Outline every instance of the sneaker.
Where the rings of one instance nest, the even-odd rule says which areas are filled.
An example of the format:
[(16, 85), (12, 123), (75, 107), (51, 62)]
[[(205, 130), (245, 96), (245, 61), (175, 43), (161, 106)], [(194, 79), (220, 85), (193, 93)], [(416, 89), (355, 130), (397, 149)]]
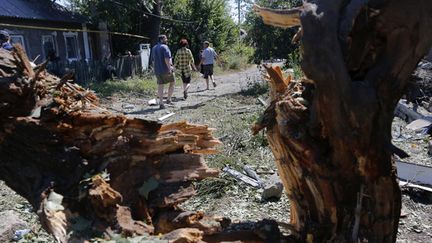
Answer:
[(186, 100), (188, 96), (188, 95), (186, 91), (182, 92), (184, 93), (184, 99)]
[(213, 87), (216, 87), (217, 86), (215, 82), (213, 80)]
[(161, 109), (165, 109), (165, 105), (164, 104), (160, 104), (159, 108)]

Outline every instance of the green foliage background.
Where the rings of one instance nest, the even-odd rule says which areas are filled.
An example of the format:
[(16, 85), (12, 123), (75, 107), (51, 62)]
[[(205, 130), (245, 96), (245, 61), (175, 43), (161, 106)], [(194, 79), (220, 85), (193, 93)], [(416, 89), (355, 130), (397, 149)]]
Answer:
[[(169, 44), (173, 53), (178, 48), (177, 44), (181, 38), (185, 38), (189, 40), (191, 49), (197, 58), (203, 41), (209, 40), (218, 52), (222, 52), (228, 49), (236, 43), (238, 29), (229, 14), (229, 5), (227, 0), (160, 0), (161, 15), (172, 19), (188, 21), (187, 22), (166, 20), (162, 19), (160, 32), (167, 35), (169, 39)], [(75, 8), (85, 15), (90, 17), (95, 24), (101, 21), (106, 22), (112, 31), (127, 32), (146, 36), (150, 36), (149, 27), (152, 23), (152, 18), (145, 14), (151, 12), (155, 6), (156, 1), (152, 0), (73, 0)], [(149, 42), (137, 39), (113, 36), (114, 50), (115, 53), (123, 53), (127, 50), (137, 50), (139, 42)]]
[[(255, 49), (254, 61), (258, 64), (261, 60), (265, 60), (273, 58), (282, 59), (287, 59), (290, 53), (292, 53), (297, 47), (291, 43), (292, 38), (298, 30), (294, 28), (286, 29), (286, 30), (270, 26), (264, 24), (261, 18), (251, 11), (249, 11), (246, 16), (245, 24), (243, 24), (248, 33), (248, 40), (254, 45)], [(302, 4), (302, 0), (276, 0), (272, 1), (262, 0), (256, 0), (255, 3), (264, 7), (275, 8), (291, 8)]]
[[(247, 37), (240, 43), (238, 39), (239, 28), (230, 15), (231, 7), (228, 0), (72, 0), (76, 8), (83, 14), (90, 17), (95, 24), (101, 21), (106, 22), (112, 31), (125, 32), (147, 36), (151, 36), (150, 32), (154, 30), (154, 18), (149, 15), (158, 5), (160, 9), (160, 15), (172, 19), (185, 21), (175, 21), (162, 19), (160, 27), (160, 33), (167, 34), (171, 50), (174, 54), (179, 47), (178, 43), (181, 38), (187, 38), (197, 63), (199, 59), (199, 52), (202, 48), (202, 42), (206, 40), (210, 41), (217, 52), (221, 54), (222, 59), (226, 67), (235, 69), (240, 68), (247, 62), (253, 61), (258, 63), (262, 60), (275, 59), (288, 59), (290, 63), (297, 59), (293, 54), (297, 49), (296, 45), (291, 44), (291, 40), (298, 29), (282, 29), (265, 25), (260, 17), (251, 10), (252, 2), (264, 7), (279, 8), (289, 8), (301, 5), (302, 0), (266, 0), (242, 1), (243, 11), (245, 19), (241, 27), (247, 31)], [(129, 50), (133, 52), (138, 49), (138, 43), (149, 43), (150, 40), (142, 40), (134, 38), (112, 36), (115, 55)], [(288, 65), (294, 67), (292, 63)]]

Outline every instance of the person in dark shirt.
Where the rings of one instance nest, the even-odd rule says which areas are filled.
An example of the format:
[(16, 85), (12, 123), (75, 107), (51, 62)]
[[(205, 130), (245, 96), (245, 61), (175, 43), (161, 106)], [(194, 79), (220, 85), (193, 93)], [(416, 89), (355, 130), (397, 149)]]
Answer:
[(12, 51), (14, 49), (10, 42), (10, 37), (8, 32), (3, 30), (1, 31), (0, 32), (0, 44), (1, 42), (0, 48), (10, 51)]
[(167, 39), (166, 35), (159, 35), (159, 42), (152, 49), (152, 53), (151, 53), (154, 70), (157, 80), (158, 86), (158, 90), (159, 104), (161, 109), (164, 109), (165, 107), (163, 103), (163, 98), (164, 84), (169, 84), (167, 102), (169, 105), (171, 102), (171, 97), (173, 93), (174, 89), (175, 79), (173, 71), (174, 71), (172, 64), (172, 59), (171, 52), (167, 44), (168, 39)]

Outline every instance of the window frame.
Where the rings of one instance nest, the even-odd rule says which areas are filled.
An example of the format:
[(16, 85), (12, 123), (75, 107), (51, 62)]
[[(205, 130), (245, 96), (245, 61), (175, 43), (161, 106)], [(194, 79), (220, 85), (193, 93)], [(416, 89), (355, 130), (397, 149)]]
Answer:
[[(80, 51), (78, 37), (78, 33), (76, 32), (65, 32), (67, 33), (63, 33), (64, 37), (65, 49), (66, 55), (66, 59), (70, 62), (77, 61), (81, 58), (80, 55)], [(69, 55), (67, 43), (67, 38), (74, 38), (74, 42), (76, 47), (75, 50), (76, 57), (69, 57)]]
[(20, 43), (26, 53), (26, 46), (24, 36), (19, 34), (11, 34), (10, 36), (10, 40), (11, 44), (13, 44), (17, 42), (12, 42), (12, 38), (17, 38), (21, 39), (21, 42)]
[(45, 38), (47, 37), (51, 38), (53, 44), (53, 48), (56, 53), (57, 56), (58, 54), (58, 49), (57, 45), (56, 36), (52, 35), (53, 34), (49, 34), (47, 35), (42, 35), (42, 41), (41, 39), (42, 43), (42, 51), (45, 59), (46, 56), (47, 58), (48, 53), (45, 53), (46, 49), (45, 51), (45, 45), (44, 47), (45, 42)]

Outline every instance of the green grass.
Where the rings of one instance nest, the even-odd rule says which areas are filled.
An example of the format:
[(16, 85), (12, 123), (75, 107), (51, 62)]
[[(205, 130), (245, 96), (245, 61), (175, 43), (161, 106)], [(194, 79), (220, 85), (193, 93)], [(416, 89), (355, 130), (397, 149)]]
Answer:
[[(201, 109), (199, 113), (195, 111), (186, 111), (181, 117), (187, 117), (188, 122), (206, 124), (216, 129), (214, 136), (220, 138), (224, 145), (219, 147), (220, 153), (207, 156), (206, 161), (209, 167), (222, 170), (226, 165), (242, 173), (245, 163), (255, 168), (261, 166), (265, 166), (274, 170), (275, 168), (273, 156), (268, 146), (268, 142), (264, 133), (260, 133), (255, 136), (251, 135), (251, 126), (260, 116), (264, 109), (256, 100), (254, 96), (233, 95), (228, 97), (222, 97), (215, 101), (207, 103), (205, 107)], [(210, 178), (196, 183), (197, 191), (199, 195), (204, 201), (208, 199), (222, 198), (230, 191), (237, 187), (239, 183), (231, 176), (222, 173), (220, 177), (216, 178)], [(241, 114), (236, 113), (238, 107), (250, 107), (250, 111)]]
[(112, 95), (116, 93), (133, 93), (146, 94), (150, 94), (154, 93), (157, 89), (157, 85), (155, 80), (147, 78), (141, 78), (138, 77), (125, 80), (118, 79), (112, 80), (108, 80), (104, 82), (98, 83), (90, 83), (89, 88), (95, 91), (98, 95), (106, 97)]
[(301, 59), (300, 52), (298, 48), (288, 55), (288, 57), (287, 62), (285, 66), (287, 68), (292, 68), (294, 73), (294, 79), (299, 79), (303, 77), (304, 75), (300, 65)]
[(249, 81), (247, 84), (246, 88), (242, 89), (242, 90), (240, 93), (241, 95), (246, 96), (250, 96), (257, 97), (263, 95), (267, 95), (269, 91), (269, 86), (268, 82), (264, 81)]
[(222, 53), (221, 52), (220, 58), (223, 64), (223, 68), (226, 70), (238, 70), (246, 68), (251, 62), (254, 54), (254, 48), (250, 46), (245, 43), (237, 43), (232, 47), (228, 50)]
[[(121, 79), (108, 80), (104, 82), (96, 83), (89, 83), (88, 87), (96, 92), (99, 96), (106, 97), (110, 96), (114, 94), (125, 94), (132, 93), (144, 95), (150, 95), (154, 94), (157, 90), (157, 86), (156, 79), (153, 75), (148, 77), (140, 77), (130, 78), (125, 80)], [(176, 86), (181, 86), (182, 82), (180, 76), (176, 74)], [(198, 74), (194, 74), (193, 77), (195, 79)]]

